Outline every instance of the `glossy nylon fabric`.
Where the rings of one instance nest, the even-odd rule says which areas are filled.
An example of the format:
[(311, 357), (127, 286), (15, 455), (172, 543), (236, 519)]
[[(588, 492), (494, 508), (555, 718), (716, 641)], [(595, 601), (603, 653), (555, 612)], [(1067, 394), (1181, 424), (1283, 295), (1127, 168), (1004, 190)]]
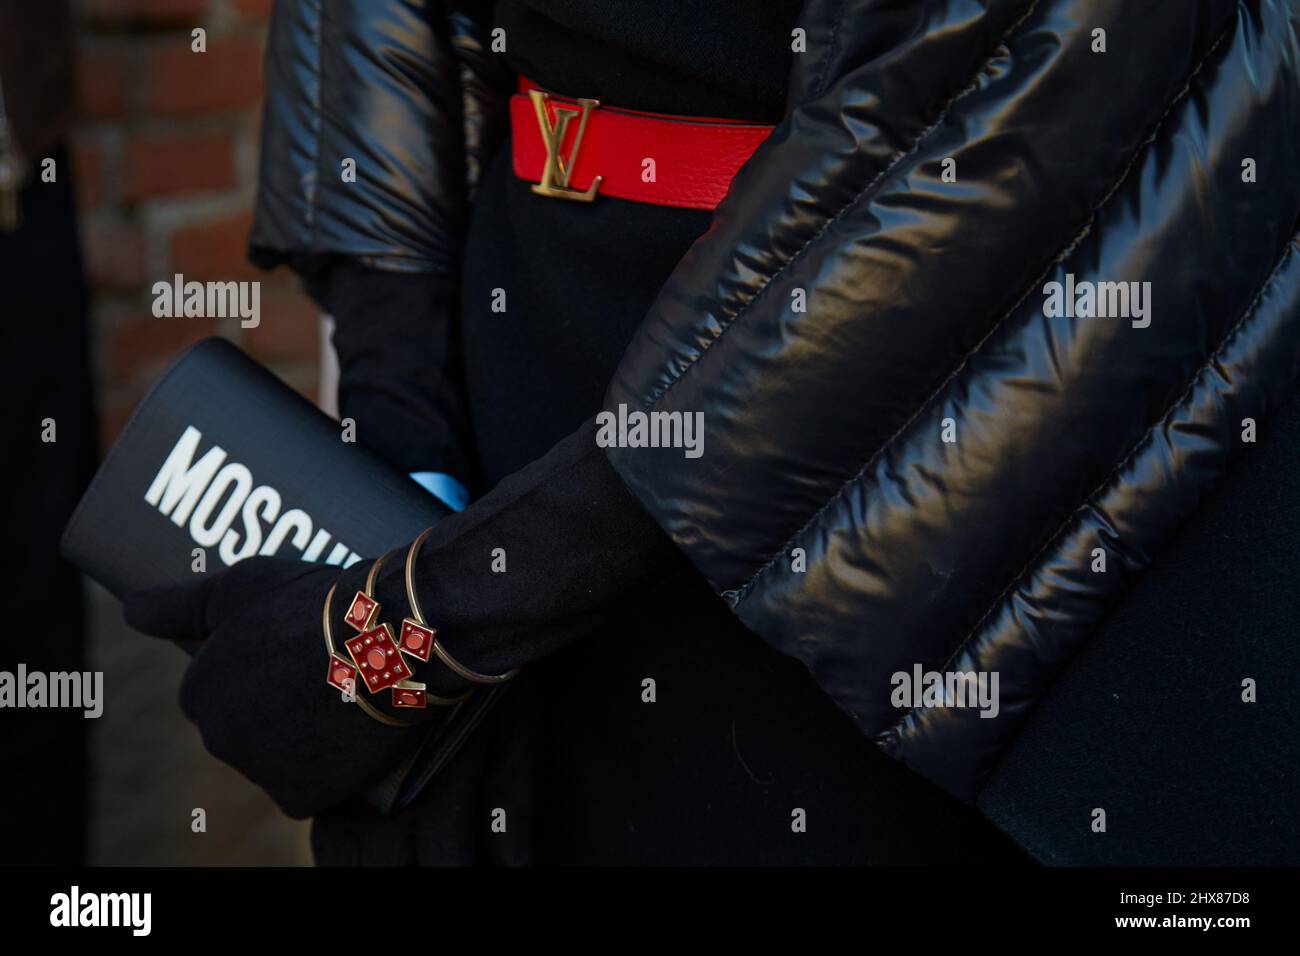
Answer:
[[(309, 277), (337, 255), (378, 270), (456, 275), (466, 192), (466, 135), (461, 86), (461, 63), (452, 48), (452, 29), (442, 4), (428, 0), (298, 0), (274, 5), (265, 64), (268, 95), (264, 107), (259, 187), (249, 253), (254, 262), (268, 268), (286, 261)], [(355, 161), (355, 179), (344, 180), (343, 162)]]
[[(971, 800), (1049, 682), (1239, 453), (1244, 418), (1266, 419), (1300, 366), (1300, 5), (1284, 0), (1002, 0), (900, 4), (883, 0), (813, 0), (803, 14), (809, 53), (796, 57), (788, 117), (738, 176), (711, 229), (684, 258), (644, 322), (611, 387), (606, 407), (705, 413), (704, 456), (687, 460), (680, 449), (617, 448), (609, 456), (625, 481), (749, 627), (778, 649), (804, 661), (826, 692), (885, 750), (961, 797)], [(891, 674), (923, 669), (998, 671), (1001, 713), (987, 720), (976, 709), (892, 707)], [(1046, 318), (1042, 287), (1070, 274), (1079, 281), (1151, 282), (1151, 325), (1140, 329), (1124, 318)], [(942, 181), (943, 159), (956, 160), (956, 182)], [(1255, 160), (1257, 182), (1242, 182), (1245, 159)], [(1105, 29), (1106, 52), (1093, 52), (1095, 29)], [(1093, 571), (1096, 548), (1105, 553), (1105, 572)]]

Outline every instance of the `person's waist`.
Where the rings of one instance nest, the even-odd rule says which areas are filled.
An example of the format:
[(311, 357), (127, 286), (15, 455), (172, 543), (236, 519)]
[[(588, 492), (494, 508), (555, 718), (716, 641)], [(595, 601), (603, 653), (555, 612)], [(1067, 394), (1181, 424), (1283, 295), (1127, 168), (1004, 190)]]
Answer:
[(594, 99), (569, 97), (547, 91), (520, 76), (519, 91), (510, 101), (514, 174), (533, 184), (532, 192), (551, 199), (590, 202), (605, 197), (672, 207), (713, 210), (725, 195), (735, 174), (772, 131), (772, 126), (726, 119), (680, 116), (636, 111), (603, 105)]

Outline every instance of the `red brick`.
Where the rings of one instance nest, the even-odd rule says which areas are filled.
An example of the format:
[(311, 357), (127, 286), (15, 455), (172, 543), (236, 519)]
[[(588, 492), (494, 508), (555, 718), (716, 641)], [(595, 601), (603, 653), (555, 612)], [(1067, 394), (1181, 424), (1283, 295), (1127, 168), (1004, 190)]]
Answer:
[(275, 0), (235, 0), (235, 6), (244, 17), (250, 19), (268, 20)]
[(109, 330), (109, 352), (108, 375), (110, 384), (137, 382), (146, 384), (181, 352), (197, 341), (217, 333), (219, 320), (211, 318), (183, 317), (157, 318), (148, 312), (121, 316), (111, 323)]
[(314, 363), (310, 365), (298, 362), (274, 366), (270, 369), (286, 384), (303, 397), (318, 407), (320, 406), (319, 373), (318, 366)]
[(83, 0), (82, 8), (86, 17), (96, 22), (118, 25), (174, 26), (196, 24), (201, 20), (208, 7), (208, 0)]
[(135, 226), (118, 223), (90, 225), (83, 231), (83, 241), (89, 278), (93, 286), (101, 289), (136, 290), (144, 281), (145, 240), (141, 231)]
[(73, 152), (74, 178), (76, 183), (78, 204), (83, 209), (95, 208), (103, 201), (105, 196), (104, 187), (103, 155), (97, 145), (82, 139), (74, 142)]
[(157, 376), (155, 374), (103, 389), (98, 397), (100, 447), (102, 455), (108, 451), (145, 395)]
[(243, 344), (252, 355), (264, 363), (284, 361), (301, 361), (315, 363), (320, 355), (319, 308), (304, 295), (283, 283), (263, 282), (260, 304), (260, 325), (244, 332)]
[(125, 199), (136, 200), (168, 195), (230, 189), (236, 185), (235, 155), (233, 138), (227, 134), (206, 134), (186, 136), (140, 136), (128, 141), (125, 154)]
[(138, 396), (128, 399), (116, 398), (106, 401), (100, 398), (99, 445), (102, 454), (108, 450), (121, 432), (138, 402)]
[(81, 51), (78, 67), (79, 103), (82, 116), (95, 119), (123, 116), (127, 110), (128, 70), (125, 48), (128, 44), (123, 44), (123, 50), (119, 52), (101, 49)]
[(170, 240), (171, 260), (171, 273), (182, 273), (187, 280), (223, 280), (261, 278), (264, 274), (248, 262), (246, 256), (247, 240), (251, 225), (251, 214), (241, 214), (179, 229), (173, 233)]
[(146, 102), (148, 111), (163, 114), (214, 112), (243, 109), (257, 104), (261, 97), (262, 54), (260, 44), (252, 37), (233, 37), (215, 41), (210, 39), (206, 53), (191, 52), (189, 37), (179, 37), (154, 54)]

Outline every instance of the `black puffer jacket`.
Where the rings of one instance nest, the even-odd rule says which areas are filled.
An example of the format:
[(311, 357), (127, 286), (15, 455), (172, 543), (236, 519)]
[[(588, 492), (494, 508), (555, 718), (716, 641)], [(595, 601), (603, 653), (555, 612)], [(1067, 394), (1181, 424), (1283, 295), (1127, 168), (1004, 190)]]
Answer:
[[(1243, 420), (1266, 417), (1295, 377), (1300, 349), (1300, 7), (1285, 0), (1133, 3), (1120, 0), (1011, 0), (981, 4), (812, 3), (805, 13), (810, 55), (798, 59), (790, 115), (738, 176), (711, 229), (678, 267), (629, 350), (608, 401), (661, 411), (704, 411), (708, 450), (696, 461), (671, 450), (619, 449), (611, 457), (624, 479), (753, 631), (808, 665), (823, 688), (887, 751), (968, 800), (1060, 667), (1243, 447)], [(891, 674), (924, 668), (999, 672), (1001, 714), (984, 720), (976, 708), (893, 709)], [(1045, 285), (1090, 282), (1150, 283), (1146, 319), (1047, 317)], [(793, 311), (796, 290), (806, 290), (806, 312)], [(955, 182), (942, 177), (946, 159), (955, 160)]]
[[(1290, 0), (928, 0), (810, 0), (801, 18), (808, 51), (795, 57), (787, 117), (737, 177), (710, 230), (680, 264), (645, 321), (609, 391), (608, 406), (705, 414), (706, 454), (689, 460), (679, 450), (613, 449), (610, 458), (628, 485), (753, 632), (806, 663), (827, 693), (888, 752), (969, 800), (1054, 676), (1243, 448), (1243, 421), (1264, 420), (1296, 377), (1300, 340), (1300, 11)], [(276, 17), (264, 148), (295, 161), (264, 168), (252, 248), (261, 262), (290, 261), (306, 272), (336, 256), (384, 268), (451, 276), (466, 194), (461, 105), (446, 10), (436, 3), (322, 0)], [(890, 676), (915, 667), (999, 672), (1000, 716), (982, 720), (977, 709), (895, 710)], [(1052, 283), (1137, 283), (1125, 317), (1058, 316), (1045, 294)], [(332, 186), (345, 156), (363, 157), (365, 190)], [(321, 45), (337, 46), (348, 71), (322, 71)], [(492, 85), (474, 85), (492, 116)], [(474, 124), (474, 139), (491, 137), (491, 124)]]

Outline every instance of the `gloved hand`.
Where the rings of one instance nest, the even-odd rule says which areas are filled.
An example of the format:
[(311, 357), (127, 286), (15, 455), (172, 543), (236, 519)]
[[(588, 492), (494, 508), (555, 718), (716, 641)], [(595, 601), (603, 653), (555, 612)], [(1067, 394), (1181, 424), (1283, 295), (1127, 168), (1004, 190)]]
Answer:
[[(336, 647), (353, 632), (342, 621), (354, 593), (362, 588), (372, 562), (364, 560), (346, 571), (288, 560), (255, 558), (195, 583), (127, 595), (126, 618), (133, 627), (197, 649), (182, 686), (182, 708), (201, 730), (207, 749), (263, 787), (290, 816), (306, 816), (366, 787), (419, 743), (421, 731), (385, 727), (326, 685), (326, 654), (320, 621), (324, 598), (332, 582), (338, 581), (332, 611)], [(591, 421), (462, 512), (445, 517), (432, 528), (417, 556), (415, 586), (422, 608), (450, 654), (480, 673), (499, 674), (546, 656), (591, 631), (608, 608), (682, 564), (678, 550), (626, 490), (596, 443)], [(405, 547), (383, 565), (373, 593), (382, 606), (381, 618), (397, 630), (408, 611), (404, 575)], [(451, 698), (470, 686), (435, 661), (416, 667), (415, 677), (437, 695)], [(398, 711), (428, 720), (442, 719), (445, 709)]]
[[(322, 630), (322, 605), (329, 587), (338, 580), (332, 615), (336, 647), (356, 633), (343, 625), (343, 616), (370, 563), (362, 562), (347, 571), (288, 559), (258, 557), (189, 584), (132, 593), (125, 600), (125, 617), (132, 628), (176, 642), (194, 655), (181, 685), (181, 710), (199, 727), (207, 750), (264, 788), (289, 816), (306, 817), (355, 793), (393, 767), (418, 743), (424, 730), (382, 725), (326, 684), (327, 657)], [(439, 719), (441, 711), (402, 710), (403, 719)]]

